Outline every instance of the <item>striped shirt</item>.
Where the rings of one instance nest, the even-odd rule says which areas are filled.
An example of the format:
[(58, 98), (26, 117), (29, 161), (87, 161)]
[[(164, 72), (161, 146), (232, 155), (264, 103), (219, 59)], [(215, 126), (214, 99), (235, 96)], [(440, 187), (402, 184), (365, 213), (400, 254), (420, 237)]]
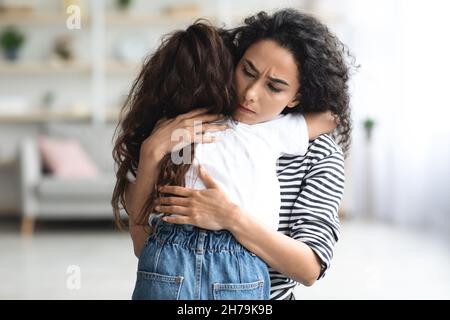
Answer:
[[(343, 195), (344, 185), (344, 158), (341, 148), (327, 135), (322, 135), (309, 143), (308, 152), (303, 156), (284, 156), (278, 159), (277, 172), (280, 183), (281, 195), (280, 221), (278, 231), (308, 245), (316, 254), (319, 258), (321, 263), (321, 272), (318, 279), (322, 278), (329, 267), (333, 256), (334, 245), (338, 241), (340, 228), (338, 210)], [(271, 288), (270, 300), (280, 300), (289, 298), (298, 283), (270, 268)]]

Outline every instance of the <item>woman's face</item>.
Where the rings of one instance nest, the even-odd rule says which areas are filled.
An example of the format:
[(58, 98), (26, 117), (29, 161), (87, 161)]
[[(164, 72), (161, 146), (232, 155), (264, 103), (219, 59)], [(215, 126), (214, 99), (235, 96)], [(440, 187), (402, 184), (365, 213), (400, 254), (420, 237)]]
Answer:
[(249, 47), (239, 62), (235, 70), (235, 80), (239, 105), (235, 113), (234, 118), (239, 121), (248, 124), (254, 124), (267, 121), (272, 119), (279, 115), (285, 107), (293, 107), (298, 104), (297, 95), (299, 87), (299, 81), (298, 68), (294, 56), (286, 49), (281, 47), (275, 42), (271, 40), (261, 40)]

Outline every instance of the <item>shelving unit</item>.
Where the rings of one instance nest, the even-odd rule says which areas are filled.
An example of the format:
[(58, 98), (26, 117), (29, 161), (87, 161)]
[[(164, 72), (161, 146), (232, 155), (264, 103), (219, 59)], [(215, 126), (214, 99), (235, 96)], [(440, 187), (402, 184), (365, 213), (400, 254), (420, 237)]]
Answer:
[[(110, 95), (118, 93), (116, 88), (110, 88), (109, 83), (122, 81), (130, 85), (142, 65), (142, 61), (122, 61), (113, 57), (111, 51), (106, 42), (110, 32), (115, 33), (125, 32), (133, 33), (134, 29), (143, 30), (160, 29), (165, 27), (169, 30), (189, 24), (196, 20), (201, 14), (192, 15), (180, 14), (167, 15), (162, 13), (141, 11), (129, 12), (120, 12), (111, 8), (112, 0), (107, 7), (107, 0), (84, 1), (84, 6), (88, 10), (81, 14), (81, 30), (69, 30), (66, 26), (66, 21), (70, 14), (63, 14), (64, 10), (61, 6), (58, 10), (51, 10), (40, 8), (36, 8), (35, 12), (0, 12), (0, 30), (10, 25), (23, 29), (30, 29), (29, 38), (45, 37), (46, 29), (59, 33), (82, 35), (89, 38), (88, 45), (84, 49), (88, 54), (88, 58), (66, 63), (43, 57), (36, 57), (10, 62), (0, 58), (0, 82), (4, 82), (9, 85), (8, 77), (15, 79), (30, 79), (36, 77), (43, 80), (36, 83), (36, 87), (46, 85), (56, 80), (62, 86), (68, 78), (73, 82), (88, 84), (90, 89), (87, 114), (82, 114), (71, 112), (71, 107), (64, 104), (58, 104), (60, 108), (53, 112), (40, 107), (40, 103), (29, 103), (35, 106), (22, 115), (17, 112), (5, 113), (0, 113), (0, 123), (18, 124), (37, 123), (52, 121), (91, 121), (95, 123), (111, 122), (117, 120), (118, 108), (109, 107), (121, 105), (121, 99), (111, 103)], [(128, 88), (124, 88), (121, 94), (126, 96)], [(214, 17), (207, 17), (214, 23), (218, 20)], [(58, 87), (58, 95), (64, 95), (63, 91)], [(0, 105), (0, 109), (7, 109), (5, 105)], [(72, 90), (71, 87), (63, 90)], [(49, 90), (43, 88), (42, 92)]]
[(106, 62), (106, 73), (109, 74), (133, 74), (138, 72), (141, 66), (141, 64), (136, 62), (124, 62), (113, 60), (111, 60)]
[[(0, 12), (0, 26), (9, 25), (18, 25), (22, 26), (26, 25), (31, 26), (53, 26), (64, 25), (68, 16), (61, 13), (52, 12), (46, 13), (37, 13), (29, 12), (21, 13), (17, 12), (9, 13)], [(81, 23), (84, 25), (89, 24), (90, 19), (86, 16), (81, 18)]]
[[(114, 14), (107, 14), (105, 19), (106, 25), (111, 26), (137, 27), (142, 26), (156, 26), (167, 25), (168, 20), (170, 19), (170, 23), (174, 25), (187, 24), (192, 22), (196, 20), (198, 16), (183, 15), (173, 16), (169, 16), (161, 14), (131, 14), (118, 13)], [(216, 17), (210, 18), (216, 20)]]
[(86, 63), (75, 62), (71, 63), (56, 62), (44, 61), (40, 62), (36, 61), (28, 61), (26, 62), (16, 62), (12, 63), (4, 62), (0, 62), (0, 75), (4, 76), (11, 75), (41, 75), (62, 74), (85, 73), (87, 74), (91, 72), (91, 66)]
[[(199, 6), (209, 5), (209, 12), (198, 12), (188, 10), (184, 13), (173, 10), (165, 11), (144, 0), (135, 2), (153, 9), (141, 10), (121, 11), (114, 9), (113, 0), (83, 0), (83, 7), (88, 9), (81, 14), (81, 30), (69, 30), (66, 26), (66, 21), (70, 14), (64, 14), (61, 0), (45, 0), (49, 3), (53, 3), (53, 7), (36, 8), (35, 12), (17, 13), (0, 12), (0, 31), (10, 24), (29, 31), (29, 38), (36, 46), (36, 41), (53, 39), (59, 33), (75, 35), (85, 41), (83, 48), (84, 57), (71, 63), (55, 63), (43, 54), (12, 63), (0, 58), (0, 95), (10, 94), (10, 90), (2, 90), (3, 84), (10, 85), (9, 77), (21, 85), (21, 78), (29, 82), (35, 77), (40, 79), (31, 85), (42, 89), (42, 94), (52, 88), (52, 81), (57, 83), (54, 90), (61, 96), (66, 96), (67, 91), (75, 92), (75, 86), (80, 83), (83, 87), (82, 94), (90, 97), (83, 98), (89, 112), (88, 116), (82, 116), (84, 120), (99, 123), (113, 121), (113, 115), (119, 112), (113, 108), (120, 105), (142, 64), (143, 56), (132, 61), (120, 61), (113, 53), (118, 48), (111, 48), (111, 41), (119, 44), (130, 35), (138, 37), (137, 33), (152, 34), (153, 39), (143, 38), (143, 41), (148, 41), (148, 53), (154, 49), (150, 44), (156, 45), (161, 35), (190, 24), (200, 17), (207, 18), (213, 23), (219, 25), (235, 25), (243, 20), (243, 11), (237, 12), (238, 4), (236, 0), (219, 0), (212, 3), (205, 0), (191, 0)], [(70, 112), (72, 101), (54, 103), (62, 108), (54, 115), (39, 110), (40, 101), (32, 101), (33, 108), (21, 117), (16, 111), (11, 114), (0, 114), (0, 123), (28, 123), (50, 121), (80, 121), (80, 116)], [(244, 5), (239, 5), (239, 9), (246, 6), (253, 12), (253, 6), (250, 1)], [(17, 88), (13, 94), (22, 94)], [(0, 110), (8, 108), (2, 107), (0, 100)], [(262, 3), (258, 10), (263, 9)], [(177, 4), (172, 0), (172, 6)], [(79, 44), (79, 38), (74, 41)], [(122, 96), (112, 99), (119, 94)]]
[(0, 123), (16, 123), (20, 124), (31, 123), (40, 123), (52, 121), (78, 121), (76, 122), (84, 121), (88, 121), (92, 119), (89, 113), (71, 112), (67, 112), (43, 111), (39, 110), (37, 111), (31, 112), (24, 115), (5, 114), (0, 117)]

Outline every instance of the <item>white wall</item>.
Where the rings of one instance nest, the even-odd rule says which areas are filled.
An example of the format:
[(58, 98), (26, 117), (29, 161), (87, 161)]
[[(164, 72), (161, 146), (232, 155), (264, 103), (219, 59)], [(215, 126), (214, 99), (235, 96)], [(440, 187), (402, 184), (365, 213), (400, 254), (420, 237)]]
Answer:
[[(361, 216), (366, 214), (367, 197), (371, 195), (373, 200), (372, 213), (374, 217), (389, 221), (428, 228), (450, 229), (450, 199), (447, 194), (450, 187), (449, 153), (450, 131), (447, 123), (449, 106), (448, 96), (449, 48), (446, 31), (450, 29), (450, 24), (446, 15), (449, 8), (445, 1), (366, 1), (362, 2), (349, 0), (347, 4), (347, 18), (354, 27), (353, 41), (350, 45), (362, 67), (355, 77), (353, 105), (355, 126), (352, 159), (353, 180), (351, 206), (353, 215)], [(373, 117), (377, 122), (371, 150), (372, 162), (368, 163), (365, 151), (366, 145), (361, 124), (363, 119), (368, 116)], [(368, 164), (372, 168), (373, 179), (371, 186), (372, 193), (368, 194), (366, 177)]]

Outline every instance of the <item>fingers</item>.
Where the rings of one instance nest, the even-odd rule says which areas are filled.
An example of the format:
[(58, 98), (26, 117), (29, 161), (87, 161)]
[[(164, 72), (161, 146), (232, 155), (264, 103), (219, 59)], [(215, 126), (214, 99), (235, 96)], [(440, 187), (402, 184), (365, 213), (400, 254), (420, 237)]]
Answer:
[(203, 124), (201, 127), (201, 131), (202, 133), (207, 132), (213, 132), (222, 131), (227, 129), (230, 127), (226, 124)]
[(159, 188), (159, 190), (161, 193), (165, 193), (179, 196), (186, 197), (193, 195), (194, 190), (188, 188), (177, 186), (163, 186)]
[(175, 214), (185, 215), (189, 215), (189, 208), (181, 206), (171, 206), (159, 205), (155, 207), (155, 210), (162, 213)]
[(177, 117), (178, 123), (178, 125), (180, 125), (185, 128), (190, 127), (197, 126), (216, 121), (221, 120), (225, 118), (223, 115), (219, 114), (204, 114), (200, 115), (197, 115), (193, 117), (187, 118), (183, 118), (184, 115)]
[(196, 109), (181, 115), (177, 117), (178, 119), (183, 120), (189, 119), (193, 117), (195, 117), (199, 115), (207, 112), (209, 110), (206, 108), (198, 108), (200, 109)]
[(162, 220), (169, 223), (178, 224), (191, 224), (189, 217), (183, 216), (166, 216), (162, 218)]
[(175, 146), (174, 144), (170, 150), (170, 152), (176, 152), (181, 149), (191, 145), (192, 143), (205, 144), (217, 142), (219, 139), (218, 137), (204, 135), (200, 133), (192, 137), (188, 135), (187, 136), (183, 136), (181, 137), (181, 141), (179, 140), (172, 140), (172, 142), (177, 142)]
[(339, 119), (337, 115), (336, 114), (331, 112), (332, 111), (327, 111), (324, 117), (326, 122), (327, 120), (328, 124), (328, 127), (329, 131), (330, 131), (334, 130), (339, 123), (338, 124)]
[(159, 126), (160, 125), (169, 119), (165, 118), (167, 117), (162, 117), (164, 118), (161, 118), (156, 122), (155, 127)]
[(220, 114), (215, 114), (209, 115), (210, 114), (206, 115), (198, 116), (193, 119), (192, 120), (196, 122), (206, 123), (215, 121), (219, 120), (224, 119), (224, 116)]
[(199, 165), (198, 168), (200, 177), (203, 182), (208, 189), (213, 188), (218, 188), (218, 186), (211, 176), (209, 176), (209, 175), (203, 167), (204, 166)]
[(207, 139), (209, 137), (205, 135), (205, 133), (210, 132), (216, 132), (223, 131), (229, 128), (230, 127), (226, 124), (220, 124), (222, 125), (216, 124), (202, 124), (204, 125), (194, 127), (192, 128), (193, 132), (191, 130), (191, 134), (193, 133), (197, 139), (202, 138), (208, 141), (211, 139)]
[(167, 125), (171, 123), (175, 119), (167, 119), (166, 117), (162, 117), (164, 118), (159, 119), (156, 123), (153, 129), (153, 131), (155, 131), (159, 129), (159, 128)]
[(160, 198), (155, 200), (155, 204), (160, 205), (174, 205), (187, 207), (189, 205), (189, 201), (188, 198), (180, 197), (162, 197)]
[(218, 141), (219, 139), (216, 137), (212, 136), (200, 135), (196, 135), (195, 139), (194, 137), (194, 142), (197, 143), (203, 143), (201, 144), (209, 143), (213, 143)]
[(225, 124), (220, 125), (214, 124), (207, 124), (202, 126), (199, 128), (195, 127), (191, 130), (193, 130), (194, 140), (193, 142), (198, 143), (210, 143), (218, 141), (219, 139), (218, 137), (206, 135), (207, 132), (216, 132), (225, 130), (229, 128), (229, 126)]
[(196, 121), (209, 122), (218, 120), (224, 118), (224, 116), (220, 114), (207, 114), (208, 110), (207, 108), (199, 108), (178, 116), (177, 119), (180, 121), (190, 120), (193, 126), (193, 122)]
[(333, 114), (333, 118), (336, 125), (337, 127), (340, 123), (340, 119), (338, 115), (337, 114)]

